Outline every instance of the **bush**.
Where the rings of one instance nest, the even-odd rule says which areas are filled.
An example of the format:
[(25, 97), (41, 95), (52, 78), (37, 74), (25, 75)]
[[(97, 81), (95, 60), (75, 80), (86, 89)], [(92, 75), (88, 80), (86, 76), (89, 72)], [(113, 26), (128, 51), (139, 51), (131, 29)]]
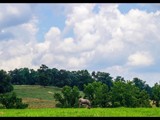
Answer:
[(16, 94), (13, 92), (14, 93), (10, 93), (2, 94), (0, 97), (0, 101), (3, 106), (8, 109), (13, 108), (19, 109), (23, 109), (28, 107), (28, 104), (22, 103), (22, 98), (17, 98)]
[(53, 95), (54, 99), (58, 102), (56, 105), (56, 107), (67, 108), (76, 107), (74, 108), (78, 107), (79, 103), (78, 105), (79, 91), (78, 87), (74, 86), (73, 87), (73, 88), (69, 86), (64, 86), (62, 90), (62, 94), (58, 93), (56, 93)]

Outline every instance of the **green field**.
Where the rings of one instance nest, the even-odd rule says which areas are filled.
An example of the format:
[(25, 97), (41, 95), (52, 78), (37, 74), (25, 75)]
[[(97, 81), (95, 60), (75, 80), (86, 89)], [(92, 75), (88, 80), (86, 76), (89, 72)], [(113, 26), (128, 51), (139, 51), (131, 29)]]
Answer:
[[(42, 87), (44, 86), (36, 85), (14, 85), (14, 92), (16, 92), (17, 96), (23, 99), (23, 102), (29, 104), (29, 107), (27, 108), (54, 108), (56, 103), (54, 99), (53, 94), (58, 92), (61, 93), (61, 88), (50, 86)], [(80, 92), (81, 95), (84, 93)]]
[(0, 109), (0, 116), (11, 117), (43, 117), (41, 116), (46, 117), (160, 117), (160, 108), (93, 108), (89, 109), (85, 108), (42, 108), (40, 109), (4, 109)]
[(51, 108), (55, 107), (55, 103), (53, 95), (53, 93), (58, 92), (62, 91), (61, 90), (61, 89), (56, 87), (50, 86), (43, 87), (39, 85), (14, 85), (14, 92), (16, 92), (17, 96), (23, 99), (23, 102), (29, 104), (29, 107), (27, 108)]
[(48, 86), (47, 87), (43, 87), (38, 85), (32, 85), (34, 86), (28, 85), (14, 85), (14, 92), (16, 92), (17, 96), (23, 99), (23, 102), (29, 104), (29, 107), (26, 109), (0, 109), (0, 117), (20, 117), (18, 116), (25, 117), (71, 117), (160, 117), (160, 108), (152, 107), (154, 108), (123, 108), (125, 107), (117, 108), (93, 108), (89, 109), (85, 108), (55, 108), (55, 102), (53, 97), (53, 93), (58, 92), (62, 91), (61, 90), (60, 88)]

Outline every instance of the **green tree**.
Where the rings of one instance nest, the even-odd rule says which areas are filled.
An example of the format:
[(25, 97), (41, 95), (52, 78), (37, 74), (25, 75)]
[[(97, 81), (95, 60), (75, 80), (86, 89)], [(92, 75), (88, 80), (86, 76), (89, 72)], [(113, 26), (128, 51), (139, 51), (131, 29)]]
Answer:
[(78, 84), (78, 88), (83, 91), (84, 87), (84, 84), (92, 83), (94, 80), (90, 74), (87, 70), (79, 70), (78, 72), (77, 70), (78, 77), (77, 75), (78, 79), (77, 77), (78, 81), (77, 79)]
[(144, 90), (140, 90), (139, 93), (138, 95), (137, 93), (137, 101), (138, 105), (136, 106), (141, 107), (151, 107), (150, 101), (150, 97), (148, 93), (146, 93), (148, 92)]
[(17, 98), (16, 94), (15, 93), (11, 93), (12, 90), (13, 92), (13, 87), (11, 83), (11, 78), (7, 73), (6, 71), (2, 70), (0, 70), (0, 102), (4, 107), (8, 109), (9, 108), (24, 108), (28, 107), (28, 105), (23, 103), (22, 104), (22, 100), (21, 98)]
[(38, 82), (39, 78), (39, 76), (37, 75), (39, 75), (37, 71), (33, 69), (30, 69), (30, 76), (28, 81), (30, 82), (27, 84), (31, 85), (35, 85), (39, 84), (39, 80)]
[(115, 82), (122, 81), (120, 82), (125, 82), (124, 78), (120, 76), (118, 76), (114, 79)]
[(107, 85), (109, 89), (110, 90), (113, 85), (112, 77), (111, 77), (109, 73), (102, 72), (98, 71), (97, 73), (93, 72), (92, 71), (92, 76), (97, 80), (95, 81), (99, 81)]
[(11, 80), (12, 84), (22, 85), (27, 84), (27, 83), (29, 80), (29, 69), (27, 68), (18, 68), (20, 69), (16, 69), (12, 71), (9, 71), (9, 75), (11, 76)]
[(51, 71), (51, 77), (50, 75), (51, 79), (51, 85), (60, 87), (58, 86), (59, 78), (59, 70), (55, 68), (52, 68)]
[(45, 87), (45, 86), (49, 85), (49, 83), (51, 80), (50, 71), (48, 67), (46, 65), (42, 64), (38, 70), (39, 78), (39, 84)]
[(153, 104), (154, 102), (157, 107), (159, 107), (160, 105), (160, 84), (157, 83), (156, 82), (152, 88), (152, 96)]
[(3, 95), (0, 95), (0, 100), (4, 107), (8, 109), (12, 108), (23, 109), (28, 107), (28, 104), (22, 103), (22, 98), (17, 98), (17, 97), (16, 93), (12, 92), (14, 93), (7, 93)]
[(152, 93), (152, 89), (147, 83), (146, 85), (146, 81), (144, 81), (136, 77), (137, 78), (133, 78), (133, 82), (135, 86), (139, 88), (141, 91), (144, 90), (148, 93), (151, 98)]
[(84, 85), (84, 92), (86, 97), (90, 100), (91, 100), (92, 107), (109, 107), (110, 105), (110, 95), (109, 90), (107, 85), (101, 82), (96, 82), (96, 81), (92, 83), (88, 83), (87, 85)]
[(11, 77), (8, 75), (6, 71), (2, 70), (0, 70), (0, 95), (2, 93), (11, 92), (13, 89), (13, 87), (11, 83)]
[(58, 107), (67, 108), (74, 107), (78, 107), (78, 105), (79, 93), (80, 95), (79, 90), (75, 85), (72, 89), (70, 86), (64, 86), (62, 90), (62, 94), (58, 93), (55, 93), (53, 96), (58, 103), (55, 105)]
[(123, 106), (126, 107), (150, 107), (149, 96), (146, 91), (142, 91), (137, 87), (134, 85), (132, 81), (122, 82), (124, 81), (116, 81), (113, 86), (111, 90), (112, 92), (112, 106), (115, 107)]
[(67, 85), (68, 86), (72, 85), (71, 84), (70, 72), (62, 69), (58, 72), (58, 83), (57, 81), (56, 86), (61, 87), (63, 87)]

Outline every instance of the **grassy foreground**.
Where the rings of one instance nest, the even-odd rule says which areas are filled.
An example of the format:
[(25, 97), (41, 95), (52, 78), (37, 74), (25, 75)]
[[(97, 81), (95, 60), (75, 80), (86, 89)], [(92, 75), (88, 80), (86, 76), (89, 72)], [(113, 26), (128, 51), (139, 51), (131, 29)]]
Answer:
[(42, 108), (40, 109), (0, 109), (0, 116), (7, 117), (160, 117), (160, 108), (93, 108), (89, 109), (85, 108)]
[(55, 108), (55, 101), (53, 97), (53, 93), (57, 92), (61, 92), (61, 89), (56, 87), (50, 86), (43, 87), (38, 85), (14, 85), (14, 92), (16, 92), (17, 96), (23, 99), (23, 102), (29, 104), (29, 107), (26, 109), (0, 109), (0, 117), (160, 117), (160, 108), (152, 107), (154, 108), (123, 108), (125, 107), (117, 108), (93, 108), (89, 109), (85, 108)]

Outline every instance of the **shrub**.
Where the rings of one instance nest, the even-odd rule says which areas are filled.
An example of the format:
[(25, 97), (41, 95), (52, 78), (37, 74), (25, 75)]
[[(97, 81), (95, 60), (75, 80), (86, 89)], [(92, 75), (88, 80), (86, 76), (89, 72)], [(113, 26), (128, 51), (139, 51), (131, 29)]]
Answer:
[(2, 94), (0, 97), (0, 101), (5, 108), (10, 109), (10, 108), (23, 109), (28, 107), (28, 104), (22, 103), (22, 98), (17, 98), (16, 93), (12, 92), (14, 93), (10, 93)]

